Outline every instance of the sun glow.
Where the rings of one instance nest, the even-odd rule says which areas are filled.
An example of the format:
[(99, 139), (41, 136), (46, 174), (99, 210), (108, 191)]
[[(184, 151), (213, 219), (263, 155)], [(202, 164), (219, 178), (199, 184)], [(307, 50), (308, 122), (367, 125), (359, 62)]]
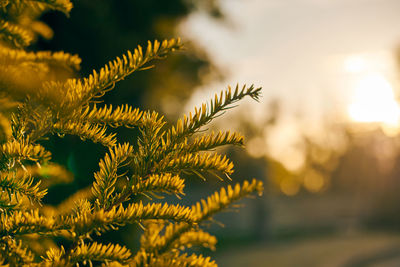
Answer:
[(348, 114), (351, 120), (355, 122), (366, 123), (379, 123), (384, 127), (399, 128), (400, 116), (400, 108), (398, 104), (391, 84), (383, 74), (388, 61), (377, 58), (357, 55), (354, 55), (347, 58), (344, 62), (344, 68), (346, 72), (350, 74), (355, 81), (352, 87), (352, 96), (350, 104), (348, 106)]
[(345, 71), (352, 73), (357, 73), (365, 70), (368, 66), (369, 65), (363, 57), (359, 56), (351, 56), (347, 58), (344, 63), (344, 67)]
[(348, 106), (348, 112), (351, 119), (357, 122), (379, 122), (384, 123), (390, 126), (397, 126), (400, 118), (400, 111), (398, 103), (396, 102), (392, 87), (388, 81), (380, 74), (369, 74), (362, 77), (357, 83), (355, 87), (352, 103)]

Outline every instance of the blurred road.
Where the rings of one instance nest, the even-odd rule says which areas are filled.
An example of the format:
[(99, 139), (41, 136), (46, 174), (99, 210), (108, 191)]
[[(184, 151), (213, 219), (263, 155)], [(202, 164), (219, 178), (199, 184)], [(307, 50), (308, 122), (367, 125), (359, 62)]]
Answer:
[(400, 234), (358, 232), (360, 233), (333, 235), (322, 237), (305, 239), (276, 244), (254, 245), (242, 247), (237, 247), (225, 250), (216, 256), (217, 263), (222, 267), (233, 267), (237, 266), (254, 267), (294, 267), (292, 266), (305, 267), (351, 267), (396, 267), (400, 266)]

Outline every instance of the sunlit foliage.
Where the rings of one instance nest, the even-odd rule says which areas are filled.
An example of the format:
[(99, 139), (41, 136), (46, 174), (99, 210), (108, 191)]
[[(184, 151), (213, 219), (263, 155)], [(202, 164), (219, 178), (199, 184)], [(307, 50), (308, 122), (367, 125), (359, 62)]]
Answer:
[[(88, 77), (64, 79), (58, 75), (57, 69), (71, 73), (78, 70), (81, 61), (78, 56), (62, 52), (31, 52), (26, 49), (40, 35), (51, 37), (51, 30), (37, 20), (41, 13), (50, 9), (60, 11), (68, 15), (72, 7), (70, 0), (0, 1), (0, 174), (0, 262), (12, 266), (62, 266), (102, 264), (113, 266), (217, 266), (211, 258), (189, 253), (186, 248), (197, 246), (215, 249), (216, 238), (200, 228), (203, 223), (234, 202), (254, 192), (263, 193), (263, 184), (255, 179), (224, 188), (190, 207), (154, 201), (164, 194), (172, 194), (180, 198), (184, 196), (185, 180), (184, 174), (193, 174), (203, 177), (203, 173), (210, 173), (221, 179), (228, 179), (233, 170), (233, 164), (227, 157), (211, 150), (224, 145), (243, 145), (243, 138), (240, 134), (228, 132), (206, 133), (203, 127), (222, 114), (236, 102), (248, 96), (258, 101), (261, 89), (253, 86), (230, 87), (172, 125), (168, 125), (162, 116), (153, 111), (142, 111), (127, 105), (117, 106), (101, 105), (101, 97), (127, 76), (136, 71), (151, 67), (152, 62), (182, 48), (180, 39), (149, 42), (145, 49), (139, 46), (110, 62), (98, 71), (94, 70)], [(51, 154), (42, 142), (52, 134), (62, 137), (67, 134), (105, 146), (106, 154), (100, 161), (91, 186), (81, 189), (56, 206), (49, 205), (45, 200), (48, 187), (58, 183), (70, 182), (74, 176), (63, 167), (51, 162)], [(120, 244), (103, 244), (94, 240), (96, 235), (117, 230), (126, 224), (139, 224), (143, 229), (139, 251), (133, 251)], [(114, 128), (123, 127), (138, 129), (137, 143), (119, 143)]]

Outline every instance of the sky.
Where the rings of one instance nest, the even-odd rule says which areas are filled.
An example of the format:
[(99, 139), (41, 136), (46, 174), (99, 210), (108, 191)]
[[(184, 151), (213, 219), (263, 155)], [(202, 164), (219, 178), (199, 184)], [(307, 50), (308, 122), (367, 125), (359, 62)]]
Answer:
[(214, 93), (225, 88), (229, 84), (253, 84), (263, 87), (263, 101), (257, 105), (247, 103), (241, 107), (255, 123), (263, 122), (268, 116), (268, 102), (277, 98), (282, 106), (278, 125), (256, 141), (250, 142), (249, 150), (257, 157), (267, 153), (281, 160), (288, 168), (295, 169), (301, 165), (301, 152), (296, 144), (304, 133), (317, 136), (325, 126), (327, 118), (334, 118), (331, 123), (350, 121), (360, 123), (377, 121), (391, 128), (397, 129), (400, 115), (397, 100), (399, 87), (397, 63), (395, 59), (397, 49), (400, 45), (400, 1), (396, 0), (220, 0), (221, 7), (226, 19), (222, 22), (214, 19), (201, 12), (194, 13), (181, 26), (182, 36), (194, 40), (206, 50), (214, 61), (225, 73), (225, 80), (204, 85), (193, 94), (188, 106), (197, 105), (207, 99)]

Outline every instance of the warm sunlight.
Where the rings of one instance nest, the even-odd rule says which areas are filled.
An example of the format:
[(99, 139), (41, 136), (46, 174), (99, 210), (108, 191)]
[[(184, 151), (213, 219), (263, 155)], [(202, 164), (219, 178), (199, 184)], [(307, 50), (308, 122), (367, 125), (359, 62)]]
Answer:
[(347, 72), (354, 73), (360, 72), (365, 70), (368, 66), (369, 65), (365, 59), (363, 57), (359, 56), (351, 56), (347, 58), (344, 63), (344, 68)]
[(356, 84), (355, 87), (352, 101), (348, 108), (348, 113), (351, 119), (357, 122), (380, 122), (393, 127), (398, 125), (400, 114), (399, 106), (395, 99), (394, 93), (392, 87), (385, 77), (378, 73), (373, 73), (361, 77)]

